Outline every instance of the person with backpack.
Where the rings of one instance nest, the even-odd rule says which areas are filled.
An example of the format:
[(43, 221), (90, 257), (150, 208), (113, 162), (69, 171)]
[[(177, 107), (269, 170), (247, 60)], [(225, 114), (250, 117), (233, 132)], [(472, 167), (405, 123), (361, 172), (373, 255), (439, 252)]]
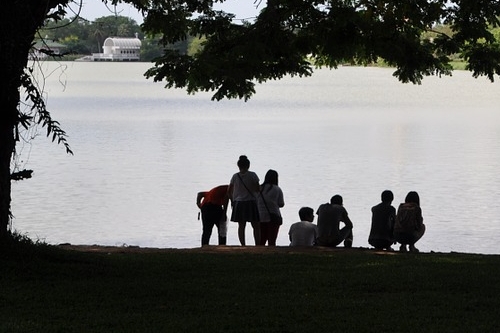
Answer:
[(394, 229), (394, 237), (397, 242), (401, 244), (400, 249), (401, 253), (407, 251), (406, 245), (409, 245), (409, 252), (418, 252), (419, 250), (415, 247), (415, 243), (424, 235), (426, 227), (423, 223), (422, 211), (420, 207), (420, 201), (418, 193), (414, 191), (410, 191), (407, 195), (404, 203), (401, 203), (397, 211)]
[(393, 250), (391, 246), (394, 242), (393, 232), (396, 213), (396, 211), (392, 204), (394, 196), (391, 190), (386, 190), (382, 192), (381, 197), (382, 202), (372, 208), (372, 219), (371, 228), (368, 240), (368, 243), (378, 250), (385, 250), (391, 251)]

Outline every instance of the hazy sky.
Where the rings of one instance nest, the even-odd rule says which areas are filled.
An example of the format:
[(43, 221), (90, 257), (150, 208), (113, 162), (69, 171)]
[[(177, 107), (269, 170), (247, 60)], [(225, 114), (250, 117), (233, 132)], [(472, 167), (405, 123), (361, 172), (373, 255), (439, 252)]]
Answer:
[[(116, 13), (121, 16), (130, 17), (140, 24), (143, 20), (141, 14), (131, 6), (122, 4), (116, 7), (116, 8), (110, 5), (106, 6), (101, 0), (81, 0), (83, 2), (83, 6), (81, 10), (80, 16), (91, 21), (97, 18), (105, 16), (114, 15), (116, 9)], [(247, 19), (256, 16), (258, 12), (266, 1), (262, 1), (262, 3), (258, 9), (256, 9), (256, 5), (253, 0), (227, 0), (225, 4), (219, 6), (226, 11), (234, 13), (240, 19)], [(73, 17), (78, 9), (78, 6), (75, 4), (71, 6), (69, 11), (68, 9), (68, 17)], [(80, 3), (80, 0), (74, 0), (76, 3)]]

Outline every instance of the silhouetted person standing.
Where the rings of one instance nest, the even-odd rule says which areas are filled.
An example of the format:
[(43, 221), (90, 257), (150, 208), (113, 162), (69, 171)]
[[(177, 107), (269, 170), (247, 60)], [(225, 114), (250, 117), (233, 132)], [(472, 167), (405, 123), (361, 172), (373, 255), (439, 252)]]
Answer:
[(228, 190), (228, 196), (232, 201), (233, 206), (232, 210), (231, 221), (238, 222), (238, 237), (241, 245), (246, 246), (245, 233), (246, 223), (248, 222), (252, 223), (255, 245), (258, 245), (260, 241), (260, 226), (259, 215), (256, 200), (260, 190), (259, 179), (255, 172), (249, 171), (250, 163), (246, 155), (241, 155), (237, 163), (240, 172), (234, 174), (231, 179)]
[(265, 246), (266, 242), (270, 246), (276, 246), (276, 241), (280, 227), (282, 223), (282, 218), (280, 210), (284, 205), (284, 198), (282, 190), (278, 185), (278, 173), (274, 170), (270, 169), (265, 176), (264, 181), (261, 185), (261, 189), (257, 201), (260, 220), (260, 245)]

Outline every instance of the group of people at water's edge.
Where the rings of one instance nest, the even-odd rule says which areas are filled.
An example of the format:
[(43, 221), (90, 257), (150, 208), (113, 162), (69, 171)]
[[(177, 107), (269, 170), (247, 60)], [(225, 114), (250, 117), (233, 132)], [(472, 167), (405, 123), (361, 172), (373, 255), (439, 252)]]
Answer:
[[(267, 246), (276, 246), (276, 241), (282, 221), (280, 210), (285, 204), (282, 190), (278, 185), (278, 173), (274, 170), (268, 170), (262, 184), (255, 172), (249, 170), (251, 161), (243, 154), (236, 163), (240, 171), (232, 176), (228, 185), (222, 185), (197, 194), (197, 205), (200, 209), (202, 224), (201, 246), (208, 245), (214, 225), (218, 229), (218, 245), (227, 245), (227, 210), (230, 202), (232, 207), (231, 221), (238, 223), (238, 237), (241, 245), (246, 247), (245, 229), (249, 221), (252, 227), (255, 245)], [(400, 243), (399, 251), (419, 252), (415, 244), (425, 233), (419, 195), (414, 191), (408, 192), (404, 203), (400, 204), (397, 211), (392, 205), (394, 197), (392, 191), (386, 190), (381, 193), (381, 202), (372, 208), (372, 219), (368, 243), (376, 249), (393, 251), (392, 245)], [(347, 249), (353, 246), (353, 225), (343, 204), (342, 195), (336, 194), (326, 203), (320, 205), (316, 212), (318, 216), (317, 225), (313, 223), (315, 214), (311, 207), (302, 207), (299, 211), (300, 221), (292, 224), (288, 233), (291, 246), (315, 246), (336, 247), (342, 243)]]

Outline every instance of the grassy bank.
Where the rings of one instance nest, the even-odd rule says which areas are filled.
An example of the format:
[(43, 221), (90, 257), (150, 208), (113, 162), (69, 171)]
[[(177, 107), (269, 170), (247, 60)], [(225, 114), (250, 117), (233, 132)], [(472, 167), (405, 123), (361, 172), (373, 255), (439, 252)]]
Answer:
[(500, 256), (453, 254), (406, 254), (382, 255), (366, 250), (295, 251), (266, 251), (250, 252), (239, 249), (186, 251), (108, 252), (88, 253), (43, 246), (36, 251), (4, 252), (0, 255), (0, 282), (2, 287), (0, 305), (0, 332), (440, 332), (494, 332), (500, 324), (497, 313), (500, 306)]

